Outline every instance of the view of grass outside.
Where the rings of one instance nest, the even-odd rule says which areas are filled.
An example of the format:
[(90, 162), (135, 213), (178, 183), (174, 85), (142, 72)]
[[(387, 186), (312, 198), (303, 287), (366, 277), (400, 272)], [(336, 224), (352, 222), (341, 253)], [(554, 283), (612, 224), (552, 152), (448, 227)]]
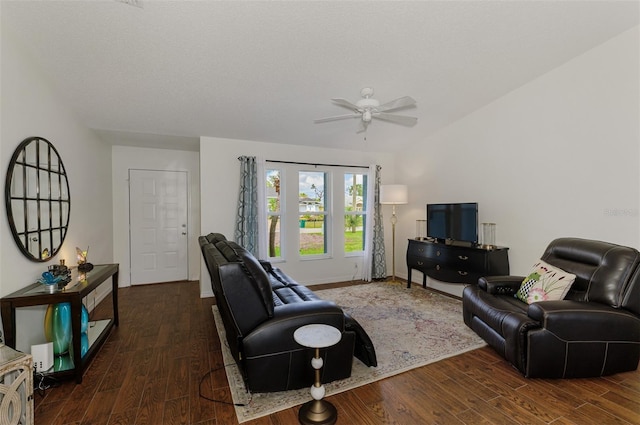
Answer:
[[(330, 211), (325, 211), (327, 196), (325, 190), (328, 177), (327, 172), (315, 171), (298, 171), (298, 199), (299, 255), (308, 256), (327, 254), (329, 250), (326, 234), (331, 230), (327, 227)], [(366, 174), (345, 173), (340, 180), (343, 184), (344, 196), (344, 240), (343, 253), (360, 252), (364, 250), (364, 230), (367, 212), (362, 209), (366, 204)], [(269, 249), (268, 254), (270, 258), (278, 258), (282, 256), (282, 243), (280, 229), (283, 220), (288, 220), (279, 207), (283, 189), (280, 185), (281, 171), (272, 169), (267, 171), (266, 180), (267, 198), (267, 224), (269, 231)]]
[[(322, 226), (322, 222), (318, 221), (305, 221), (304, 225), (304, 229), (314, 230), (318, 229), (318, 232), (305, 233), (301, 238), (306, 243), (301, 247), (300, 252), (303, 255), (316, 255), (324, 253), (324, 247), (323, 243), (324, 239), (321, 230)], [(346, 228), (344, 233), (345, 243), (345, 252), (357, 252), (363, 250), (363, 231), (359, 230), (352, 232), (350, 228)], [(279, 230), (273, 234), (274, 242), (273, 251), (270, 256), (277, 257), (281, 257), (280, 236)]]
[(327, 224), (328, 213), (326, 210), (328, 193), (326, 192), (328, 175), (325, 171), (299, 171), (298, 176), (299, 184), (298, 188), (299, 232), (299, 252), (301, 256), (328, 254), (328, 250), (326, 232), (329, 231)]
[(364, 250), (363, 241), (363, 230), (353, 232), (345, 232), (345, 252), (356, 252)]
[(345, 213), (344, 218), (345, 235), (344, 250), (345, 253), (364, 251), (364, 234), (363, 230), (365, 226), (366, 214), (365, 205), (366, 207), (366, 186), (367, 180), (365, 174), (351, 173), (344, 173), (344, 180)]

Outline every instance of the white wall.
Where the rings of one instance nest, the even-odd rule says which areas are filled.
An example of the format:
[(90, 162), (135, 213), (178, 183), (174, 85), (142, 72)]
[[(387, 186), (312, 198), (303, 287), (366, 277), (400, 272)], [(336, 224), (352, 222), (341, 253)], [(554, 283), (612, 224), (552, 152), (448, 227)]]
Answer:
[[(342, 150), (236, 140), (206, 137), (202, 137), (200, 142), (201, 176), (201, 231), (203, 235), (213, 232), (223, 233), (228, 239), (233, 240), (239, 185), (240, 171), (238, 157), (242, 155), (250, 155), (272, 160), (336, 164), (363, 165), (377, 164), (382, 166), (382, 183), (394, 183), (393, 155), (385, 153), (366, 152), (366, 145), (353, 147), (363, 150)], [(358, 263), (358, 270), (362, 270), (360, 258), (335, 256), (330, 260), (300, 260), (291, 255), (285, 262), (278, 264), (286, 273), (303, 284), (323, 283), (350, 280), (354, 274), (354, 262)], [(202, 261), (201, 274), (201, 296), (212, 296), (209, 274)], [(387, 253), (388, 259), (390, 248), (390, 244)]]
[(113, 146), (112, 153), (113, 218), (114, 238), (114, 258), (120, 265), (120, 286), (127, 286), (131, 285), (130, 272), (129, 215), (129, 190), (128, 177), (129, 169), (180, 171), (187, 171), (189, 192), (188, 197), (188, 232), (189, 236), (188, 249), (188, 280), (198, 280), (200, 272), (200, 251), (197, 239), (200, 234), (200, 201), (199, 178), (199, 156), (197, 152), (162, 149), (155, 149), (120, 146)]
[[(58, 150), (68, 174), (71, 203), (70, 221), (68, 233), (59, 254), (48, 262), (40, 263), (30, 261), (23, 256), (13, 241), (9, 227), (5, 208), (0, 208), (0, 296), (4, 296), (36, 281), (49, 265), (56, 263), (63, 258), (70, 264), (75, 264), (75, 247), (90, 247), (89, 261), (96, 264), (113, 262), (111, 182), (111, 147), (102, 143), (92, 131), (84, 127), (65, 104), (64, 98), (54, 91), (44, 76), (33, 65), (25, 50), (15, 42), (6, 25), (2, 25), (1, 40), (1, 109), (0, 170), (7, 170), (12, 153), (21, 141), (28, 137), (39, 136), (48, 139)], [(45, 307), (19, 309), (17, 316), (17, 349), (29, 352), (30, 345), (45, 342), (42, 328)], [(107, 294), (110, 282), (98, 289), (98, 298)]]
[[(597, 239), (640, 248), (640, 186), (639, 33), (636, 27), (591, 50), (490, 104), (398, 155), (396, 167), (400, 181), (409, 184), (411, 204), (401, 209), (399, 234), (411, 237), (415, 231), (415, 219), (424, 219), (426, 202), (479, 202), (479, 222), (497, 222), (497, 243), (510, 247), (511, 273), (524, 275), (553, 238), (568, 236)], [(447, 285), (453, 291), (461, 291), (460, 286)], [(420, 273), (414, 273), (414, 280), (421, 279)], [(407, 275), (405, 264), (400, 274)]]

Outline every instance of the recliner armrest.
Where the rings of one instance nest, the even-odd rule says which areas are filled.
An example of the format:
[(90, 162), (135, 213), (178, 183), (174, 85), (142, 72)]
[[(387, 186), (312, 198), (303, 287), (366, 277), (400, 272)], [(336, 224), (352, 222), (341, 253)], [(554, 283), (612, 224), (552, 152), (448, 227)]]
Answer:
[(243, 338), (244, 353), (249, 357), (267, 353), (273, 353), (303, 348), (294, 341), (293, 334), (299, 327), (309, 324), (325, 324), (333, 326), (343, 333), (345, 320), (343, 310), (331, 301), (317, 300), (286, 304), (274, 308), (274, 317), (263, 322)]
[(544, 301), (533, 303), (529, 306), (528, 313), (529, 317), (540, 322), (543, 328), (566, 341), (627, 341), (640, 342), (640, 318), (625, 310), (618, 309), (594, 302), (581, 302), (569, 300), (561, 300), (559, 301)]
[(479, 278), (477, 285), (488, 293), (496, 295), (512, 295), (516, 293), (525, 277), (519, 276), (488, 276)]

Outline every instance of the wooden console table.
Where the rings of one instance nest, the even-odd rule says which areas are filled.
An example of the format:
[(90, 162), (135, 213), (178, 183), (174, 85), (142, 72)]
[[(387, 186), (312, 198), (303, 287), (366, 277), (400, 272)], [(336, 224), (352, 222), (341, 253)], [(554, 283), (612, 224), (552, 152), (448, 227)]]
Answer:
[[(66, 364), (66, 366), (55, 368), (51, 375), (58, 378), (75, 377), (76, 383), (81, 383), (84, 371), (107, 338), (113, 326), (118, 326), (118, 284), (119, 264), (107, 264), (103, 265), (95, 265), (91, 271), (86, 273), (84, 281), (78, 279), (79, 273), (76, 269), (72, 269), (72, 279), (61, 291), (49, 294), (41, 283), (35, 283), (0, 299), (1, 318), (4, 326), (5, 344), (15, 349), (16, 341), (16, 323), (15, 312), (16, 308), (40, 305), (63, 303), (70, 302), (71, 310), (72, 345), (74, 364), (70, 361), (58, 362)], [(81, 357), (81, 312), (83, 299), (109, 278), (110, 276), (112, 281), (113, 318), (102, 320), (92, 321), (88, 330), (89, 348), (85, 355)]]
[(423, 272), (423, 287), (426, 287), (426, 276), (440, 281), (452, 283), (476, 284), (480, 277), (492, 275), (509, 275), (508, 247), (496, 247), (490, 250), (478, 247), (473, 247), (449, 245), (442, 243), (409, 239), (406, 258), (408, 273), (408, 288), (411, 288), (411, 280), (412, 268)]

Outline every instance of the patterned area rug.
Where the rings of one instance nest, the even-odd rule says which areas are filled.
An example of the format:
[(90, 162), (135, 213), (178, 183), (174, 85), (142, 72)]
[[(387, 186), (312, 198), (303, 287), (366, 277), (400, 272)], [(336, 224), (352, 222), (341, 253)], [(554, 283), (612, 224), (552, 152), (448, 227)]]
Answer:
[[(321, 298), (333, 301), (355, 318), (368, 333), (376, 349), (378, 367), (370, 368), (354, 358), (352, 374), (350, 378), (325, 384), (327, 396), (348, 390), (474, 349), (484, 346), (484, 341), (463, 324), (461, 301), (417, 287), (408, 289), (404, 286), (378, 282), (371, 284), (315, 291)], [(223, 348), (223, 357), (226, 365), (232, 364), (226, 370), (234, 403), (249, 403), (244, 407), (236, 407), (236, 414), (240, 423), (298, 405), (310, 400), (309, 389), (272, 393), (247, 394), (240, 373), (227, 346), (223, 328), (217, 308), (213, 306), (214, 317)]]

